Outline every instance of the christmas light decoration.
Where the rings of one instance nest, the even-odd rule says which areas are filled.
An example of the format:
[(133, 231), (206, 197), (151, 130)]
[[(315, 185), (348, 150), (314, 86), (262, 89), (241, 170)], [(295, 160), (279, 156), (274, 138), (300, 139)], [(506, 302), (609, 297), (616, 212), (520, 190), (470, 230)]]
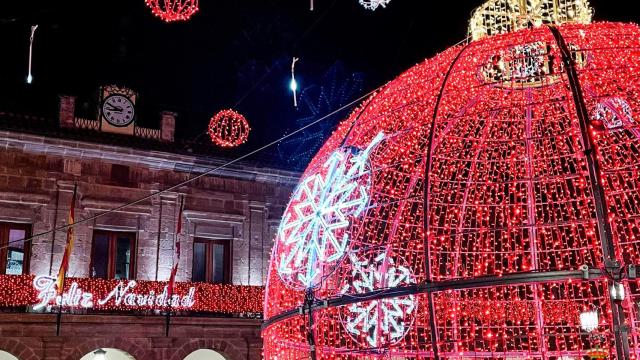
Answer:
[(166, 22), (184, 21), (188, 20), (199, 10), (198, 5), (198, 0), (145, 0), (146, 5), (150, 7), (154, 15)]
[(246, 142), (250, 130), (250, 126), (244, 116), (232, 110), (222, 110), (211, 119), (208, 129), (208, 133), (214, 143), (222, 147), (234, 147), (242, 144)]
[(359, 0), (360, 5), (361, 5), (366, 9), (374, 11), (375, 10), (379, 7), (381, 7), (385, 8), (391, 1), (392, 0)]
[(32, 64), (33, 44), (35, 36), (35, 31), (37, 30), (38, 26), (39, 25), (33, 25), (32, 27), (31, 25), (30, 40), (29, 46), (28, 67), (28, 75), (26, 80), (28, 84), (31, 84), (33, 80), (33, 77), (31, 72), (32, 68)]
[[(325, 167), (336, 153), (346, 154), (345, 149), (366, 149), (381, 132), (385, 136), (368, 155), (366, 176), (354, 180), (366, 193), (366, 205), (336, 237), (349, 239), (331, 264), (321, 264), (322, 255), (304, 256), (289, 276), (281, 273), (282, 259), (296, 259), (294, 249), (312, 249), (310, 237), (289, 234), (282, 229), (304, 229), (314, 223), (311, 209), (301, 218), (294, 207), (321, 190), (294, 193), (273, 252), (265, 299), (264, 356), (266, 360), (407, 358), (414, 359), (577, 359), (588, 358), (639, 359), (640, 349), (640, 280), (624, 270), (640, 263), (640, 107), (640, 28), (635, 24), (587, 23), (582, 1), (521, 0), (527, 9), (528, 26), (492, 28), (474, 41), (453, 47), (405, 72), (366, 101), (338, 126), (305, 171), (300, 187), (314, 190), (310, 177), (325, 179)], [(318, 273), (310, 288), (295, 280), (296, 272), (307, 276), (310, 269)], [(545, 19), (539, 9), (556, 9), (557, 14)]]
[(473, 39), (478, 39), (484, 37), (530, 27), (531, 25), (538, 26), (545, 24), (577, 23), (584, 24), (590, 23), (593, 16), (593, 12), (587, 0), (490, 0), (474, 11), (470, 23), (469, 32)]
[(384, 133), (379, 133), (364, 150), (342, 148), (335, 151), (317, 172), (305, 178), (295, 191), (279, 228), (276, 246), (280, 255), (276, 260), (278, 264), (277, 272), (284, 281), (295, 287), (304, 288), (313, 287), (333, 270), (333, 265), (345, 255), (349, 242), (349, 236), (346, 230), (351, 224), (350, 217), (357, 217), (363, 210), (369, 201), (370, 173), (368, 158), (371, 152), (384, 138)]
[(107, 295), (99, 299), (94, 299), (94, 294), (90, 292), (85, 292), (79, 286), (77, 282), (73, 282), (67, 291), (59, 294), (55, 278), (47, 276), (37, 276), (34, 280), (34, 288), (39, 292), (37, 296), (39, 303), (32, 307), (36, 310), (52, 305), (71, 307), (94, 308), (94, 300), (98, 306), (109, 306), (110, 301), (116, 307), (124, 306), (160, 308), (161, 309), (170, 306), (174, 308), (180, 308), (187, 309), (193, 307), (194, 302), (195, 287), (190, 287), (187, 295), (171, 295), (171, 283), (160, 292), (158, 293), (152, 290), (147, 293), (135, 293), (134, 289), (138, 283), (134, 280), (130, 280), (127, 282), (120, 281)]
[(60, 304), (65, 308), (90, 308), (95, 310), (126, 311), (165, 310), (171, 301), (172, 309), (183, 311), (238, 314), (261, 314), (264, 297), (263, 287), (199, 283), (175, 283), (173, 300), (168, 298), (167, 289), (168, 282), (110, 280), (86, 278), (68, 278), (61, 296), (57, 296), (55, 285), (55, 278), (47, 276), (19, 275), (0, 275), (0, 308), (8, 307), (32, 306), (37, 310)]
[[(605, 126), (608, 129), (615, 129), (626, 125), (631, 127), (635, 125), (635, 120), (633, 117), (632, 111), (628, 103), (624, 99), (617, 97), (602, 99), (596, 106), (592, 115), (592, 121), (599, 130), (603, 130), (601, 126)], [(633, 132), (637, 134), (637, 129)]]
[(596, 330), (599, 324), (598, 316), (598, 312), (596, 311), (587, 311), (580, 314), (580, 319), (581, 327), (584, 331), (589, 332)]
[(293, 57), (291, 67), (291, 73), (290, 90), (292, 91), (293, 97), (294, 107), (298, 108), (297, 96), (298, 84), (295, 78), (295, 66), (297, 62), (299, 59), (295, 57)]
[[(416, 303), (413, 295), (408, 296), (353, 304), (347, 307), (342, 320), (346, 329), (350, 334), (365, 337), (367, 343), (371, 346), (377, 348), (399, 341), (403, 338), (413, 319), (412, 315), (416, 310)], [(385, 253), (380, 253), (371, 261), (367, 258), (357, 259), (352, 256), (351, 263), (352, 271), (351, 276), (342, 289), (342, 294), (365, 294), (379, 288), (391, 288), (415, 283), (411, 270), (404, 266), (395, 263), (393, 258), (387, 257)]]
[[(298, 107), (296, 113), (300, 116), (295, 122), (296, 126), (304, 130), (278, 143), (278, 161), (289, 168), (301, 171), (305, 169), (309, 162), (321, 147), (328, 136), (332, 133), (336, 126), (342, 119), (339, 114), (329, 117), (318, 123), (316, 119), (323, 117), (350, 102), (362, 94), (364, 78), (363, 74), (357, 72), (353, 73), (348, 71), (341, 62), (336, 62), (325, 71), (321, 80), (307, 86), (300, 90), (298, 97)], [(313, 126), (306, 126), (313, 122)]]

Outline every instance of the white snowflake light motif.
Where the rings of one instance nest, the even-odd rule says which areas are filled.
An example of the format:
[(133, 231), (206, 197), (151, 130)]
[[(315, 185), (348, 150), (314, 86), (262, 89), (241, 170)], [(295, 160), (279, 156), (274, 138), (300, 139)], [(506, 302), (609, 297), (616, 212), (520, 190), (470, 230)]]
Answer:
[(602, 99), (596, 106), (592, 116), (593, 119), (601, 121), (607, 129), (612, 129), (619, 128), (625, 125), (633, 125), (634, 121), (631, 108), (625, 100), (618, 97)]
[[(365, 337), (368, 346), (376, 348), (383, 347), (398, 342), (403, 338), (413, 322), (417, 304), (414, 294), (407, 296), (359, 302), (345, 307), (341, 313), (343, 326), (356, 341), (360, 341)], [(376, 290), (414, 284), (416, 279), (410, 269), (398, 263), (400, 259), (395, 260), (382, 252), (372, 260), (365, 258), (356, 259), (352, 254), (351, 280), (342, 288), (342, 293), (351, 295), (364, 294)]]
[(369, 164), (369, 155), (384, 138), (384, 133), (379, 133), (364, 150), (346, 149), (342, 148), (335, 151), (324, 164), (318, 172), (305, 178), (295, 191), (286, 211), (278, 232), (277, 241), (276, 261), (278, 274), (288, 286), (298, 289), (315, 287), (334, 270), (337, 262), (344, 257), (350, 240), (348, 231), (352, 218), (360, 215), (369, 202), (369, 193), (371, 185), (371, 168)]
[(390, 0), (359, 0), (359, 3), (366, 9), (374, 11), (375, 10), (380, 6), (384, 8), (392, 1)]

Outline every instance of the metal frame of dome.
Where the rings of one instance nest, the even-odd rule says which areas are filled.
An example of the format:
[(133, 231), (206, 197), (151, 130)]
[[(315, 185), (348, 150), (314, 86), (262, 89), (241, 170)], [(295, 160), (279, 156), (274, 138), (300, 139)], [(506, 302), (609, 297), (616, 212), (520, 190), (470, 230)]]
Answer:
[[(640, 66), (640, 29), (634, 25), (604, 23), (590, 25), (571, 23), (524, 29), (454, 47), (406, 72), (379, 92), (343, 122), (309, 166), (302, 179), (320, 175), (322, 184), (330, 183), (323, 166), (335, 151), (359, 153), (374, 142), (376, 134), (386, 134), (378, 149), (371, 150), (370, 172), (376, 175), (367, 214), (350, 218), (349, 228), (354, 238), (340, 261), (323, 261), (323, 243), (306, 244), (308, 232), (302, 231), (292, 256), (289, 232), (287, 259), (303, 259), (292, 265), (281, 261), (283, 236), (277, 237), (268, 280), (263, 331), (266, 359), (394, 357), (423, 358), (568, 359), (609, 351), (621, 360), (640, 357), (640, 309), (633, 305), (640, 300), (640, 282), (627, 265), (640, 264), (640, 128), (632, 113), (640, 111), (640, 74), (631, 70)], [(281, 271), (298, 271), (297, 267), (315, 267), (323, 278), (304, 291), (281, 282)], [(601, 314), (599, 330), (590, 334), (580, 331), (579, 316), (584, 310)], [(280, 231), (305, 229), (285, 226), (292, 216), (312, 216), (293, 198)], [(320, 204), (332, 206), (334, 186), (319, 192)], [(316, 246), (312, 257), (300, 253)]]

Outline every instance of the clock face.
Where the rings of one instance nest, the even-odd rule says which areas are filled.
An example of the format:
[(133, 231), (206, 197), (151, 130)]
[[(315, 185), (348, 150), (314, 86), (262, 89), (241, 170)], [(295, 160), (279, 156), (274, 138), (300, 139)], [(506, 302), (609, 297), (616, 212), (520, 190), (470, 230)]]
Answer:
[(135, 114), (135, 110), (133, 102), (128, 98), (122, 95), (110, 95), (103, 101), (102, 108), (102, 112), (103, 116), (107, 121), (110, 124), (117, 127), (123, 127), (127, 126), (133, 122)]

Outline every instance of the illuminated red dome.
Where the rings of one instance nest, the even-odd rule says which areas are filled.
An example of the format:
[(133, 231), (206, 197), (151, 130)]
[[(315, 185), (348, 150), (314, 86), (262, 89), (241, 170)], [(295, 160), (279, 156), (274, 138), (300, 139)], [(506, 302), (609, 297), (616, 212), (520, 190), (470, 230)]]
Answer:
[[(410, 69), (362, 104), (333, 134), (305, 171), (281, 222), (272, 257), (265, 305), (264, 358), (281, 360), (382, 357), (392, 359), (440, 358), (445, 359), (579, 359), (599, 351), (615, 358), (637, 358), (640, 353), (638, 304), (640, 289), (627, 265), (640, 263), (640, 28), (635, 25), (607, 23), (544, 25), (482, 38), (450, 49)], [(581, 314), (596, 310), (597, 320), (588, 331), (581, 329)], [(624, 291), (624, 300), (615, 303), (611, 295), (620, 296), (620, 283)]]

